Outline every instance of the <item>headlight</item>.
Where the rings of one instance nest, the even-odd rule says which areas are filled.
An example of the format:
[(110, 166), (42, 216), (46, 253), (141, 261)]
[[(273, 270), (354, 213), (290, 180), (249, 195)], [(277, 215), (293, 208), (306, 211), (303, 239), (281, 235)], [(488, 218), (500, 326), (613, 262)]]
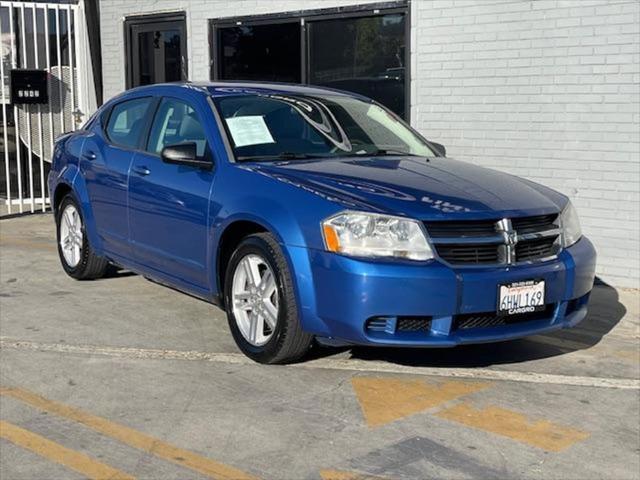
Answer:
[(569, 202), (560, 216), (560, 224), (562, 231), (562, 243), (565, 248), (575, 244), (582, 236), (581, 228), (577, 212), (574, 206)]
[(418, 221), (392, 216), (361, 212), (345, 212), (329, 218), (322, 223), (322, 230), (326, 248), (330, 251), (347, 255), (369, 257), (395, 257), (416, 260), (427, 260), (433, 258), (433, 254), (421, 225)]

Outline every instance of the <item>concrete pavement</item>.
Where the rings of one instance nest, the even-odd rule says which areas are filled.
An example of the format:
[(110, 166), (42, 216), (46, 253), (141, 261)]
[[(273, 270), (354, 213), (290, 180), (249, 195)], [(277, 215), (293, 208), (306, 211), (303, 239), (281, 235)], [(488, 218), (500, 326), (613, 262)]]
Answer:
[(616, 290), (603, 284), (594, 289), (590, 316), (576, 329), (501, 344), (473, 346), (448, 350), (338, 349), (316, 348), (304, 362), (289, 367), (256, 365), (239, 354), (228, 331), (224, 314), (211, 305), (125, 272), (94, 282), (77, 282), (65, 276), (57, 259), (52, 216), (46, 214), (0, 220), (0, 421), (0, 476), (3, 480), (97, 478), (262, 478), (266, 479), (453, 478), (637, 478), (640, 467), (640, 309), (638, 290)]

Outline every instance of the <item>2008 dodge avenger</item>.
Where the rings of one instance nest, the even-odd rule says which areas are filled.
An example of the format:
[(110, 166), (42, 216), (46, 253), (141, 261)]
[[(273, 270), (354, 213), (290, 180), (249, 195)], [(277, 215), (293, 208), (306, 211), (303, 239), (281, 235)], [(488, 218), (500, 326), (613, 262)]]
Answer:
[(321, 88), (261, 83), (158, 84), (131, 90), (107, 102), (81, 129), (57, 140), (48, 181), (56, 220), (59, 256), (65, 272), (76, 279), (99, 279), (111, 263), (224, 307), (237, 346), (256, 362), (285, 363), (301, 358), (315, 339), (349, 344), (418, 347), (449, 347), (461, 344), (501, 341), (573, 326), (584, 319), (595, 272), (595, 249), (582, 234), (576, 211), (566, 196), (541, 185), (503, 173), (446, 158), (443, 146), (430, 142), (381, 105), (358, 95)]

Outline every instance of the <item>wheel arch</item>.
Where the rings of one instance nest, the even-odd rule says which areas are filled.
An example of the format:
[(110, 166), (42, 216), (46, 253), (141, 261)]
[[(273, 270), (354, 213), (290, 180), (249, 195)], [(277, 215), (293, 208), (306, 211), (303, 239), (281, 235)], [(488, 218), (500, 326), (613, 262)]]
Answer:
[(57, 215), (60, 204), (65, 196), (73, 191), (72, 187), (68, 183), (61, 182), (56, 186), (53, 197), (52, 206), (53, 211), (54, 215)]
[(243, 239), (250, 235), (257, 233), (266, 232), (273, 234), (277, 239), (277, 234), (262, 222), (253, 219), (245, 218), (238, 218), (228, 223), (220, 235), (216, 246), (215, 279), (216, 290), (220, 304), (224, 306), (224, 285), (227, 267), (231, 256)]
[(91, 207), (85, 182), (79, 170), (74, 166), (70, 166), (64, 170), (57, 180), (53, 190), (52, 205), (54, 215), (57, 215), (60, 203), (65, 196), (70, 193), (73, 195), (80, 209), (84, 221), (85, 229), (92, 246), (96, 253), (101, 254), (102, 250), (102, 243), (96, 229), (93, 211)]

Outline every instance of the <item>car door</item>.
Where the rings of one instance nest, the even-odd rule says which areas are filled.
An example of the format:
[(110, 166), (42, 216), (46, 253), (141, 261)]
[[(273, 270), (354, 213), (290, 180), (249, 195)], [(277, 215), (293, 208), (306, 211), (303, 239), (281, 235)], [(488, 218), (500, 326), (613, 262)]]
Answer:
[(198, 159), (213, 161), (212, 154), (206, 138), (204, 125), (200, 113), (186, 101), (171, 97), (164, 97), (159, 104), (150, 130), (145, 153), (139, 151), (134, 157), (129, 180), (129, 214), (131, 243), (135, 259), (142, 266), (171, 277), (183, 283), (204, 289), (207, 284), (207, 246), (209, 201), (214, 175), (213, 169), (205, 169), (193, 166), (172, 164), (163, 162), (160, 155), (163, 147), (190, 142), (196, 142)]
[(155, 101), (151, 96), (122, 101), (103, 114), (90, 131), (83, 146), (81, 164), (95, 221), (96, 230), (102, 241), (104, 250), (108, 253), (130, 259), (129, 244), (129, 234), (127, 213), (127, 187), (129, 171), (135, 150), (139, 148), (149, 121), (148, 115)]

